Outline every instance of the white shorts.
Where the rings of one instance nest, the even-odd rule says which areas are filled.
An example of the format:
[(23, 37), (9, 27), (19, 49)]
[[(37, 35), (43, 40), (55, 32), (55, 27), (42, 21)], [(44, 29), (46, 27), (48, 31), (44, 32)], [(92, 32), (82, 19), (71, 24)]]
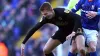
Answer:
[(97, 40), (98, 35), (98, 31), (96, 30), (91, 30), (83, 28), (84, 35), (86, 42), (87, 46), (91, 41), (94, 41), (97, 45), (97, 42), (98, 38)]

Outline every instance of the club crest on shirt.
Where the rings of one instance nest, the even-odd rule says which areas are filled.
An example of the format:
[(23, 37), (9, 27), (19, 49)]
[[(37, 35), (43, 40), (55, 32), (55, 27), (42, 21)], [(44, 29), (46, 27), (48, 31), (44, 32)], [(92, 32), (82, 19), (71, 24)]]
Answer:
[(92, 5), (91, 9), (94, 10), (94, 7), (96, 6)]
[(57, 19), (62, 20), (62, 18), (60, 17)]
[(68, 13), (71, 11), (67, 9), (63, 12)]
[(82, 7), (84, 7), (84, 4), (82, 4)]

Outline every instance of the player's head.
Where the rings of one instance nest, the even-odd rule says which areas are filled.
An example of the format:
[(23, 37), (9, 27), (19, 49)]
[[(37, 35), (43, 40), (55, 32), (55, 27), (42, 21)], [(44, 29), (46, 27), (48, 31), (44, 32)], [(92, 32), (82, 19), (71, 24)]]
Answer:
[(44, 2), (40, 8), (40, 10), (43, 16), (49, 18), (53, 18), (51, 17), (55, 14), (54, 13), (53, 9), (50, 3), (48, 2)]

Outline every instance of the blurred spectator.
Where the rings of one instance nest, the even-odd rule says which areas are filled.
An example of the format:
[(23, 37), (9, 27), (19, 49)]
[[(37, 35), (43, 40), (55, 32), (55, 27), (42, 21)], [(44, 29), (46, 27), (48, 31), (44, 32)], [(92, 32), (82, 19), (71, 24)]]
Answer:
[(19, 0), (12, 0), (11, 2), (12, 8), (17, 8), (17, 6), (19, 2)]
[(8, 56), (8, 49), (4, 42), (5, 37), (4, 33), (0, 33), (0, 56)]
[[(21, 36), (25, 36), (31, 27), (34, 27), (35, 23), (36, 24), (40, 17), (40, 13), (39, 11), (40, 5), (44, 3), (45, 1), (50, 2), (53, 6), (54, 7), (55, 7), (62, 3), (63, 1), (64, 6), (66, 6), (69, 0), (62, 0), (62, 2), (59, 2), (57, 5), (56, 2), (60, 0), (0, 0), (0, 55), (2, 50), (4, 52), (8, 55), (6, 56), (20, 56), (20, 47), (17, 47), (20, 46), (20, 43), (17, 45), (18, 42), (22, 42), (20, 41), (24, 38)], [(42, 50), (49, 37), (51, 37), (57, 30), (57, 29), (54, 24), (53, 26), (52, 24), (50, 25), (46, 24), (48, 25), (45, 25), (35, 33), (36, 34), (32, 36), (32, 39), (31, 37), (26, 45), (26, 49), (25, 49), (26, 51), (25, 52), (26, 56), (44, 56)], [(66, 49), (68, 49), (68, 47), (65, 47), (63, 48), (65, 53), (67, 53)], [(98, 45), (98, 53), (100, 52), (99, 43)], [(2, 45), (5, 48), (1, 49)], [(69, 45), (68, 43), (63, 46)], [(2, 56), (4, 56), (3, 54)]]
[(67, 6), (69, 1), (69, 0), (64, 0), (63, 2), (65, 3), (62, 5)]
[(0, 42), (0, 56), (8, 56), (8, 50), (4, 43)]

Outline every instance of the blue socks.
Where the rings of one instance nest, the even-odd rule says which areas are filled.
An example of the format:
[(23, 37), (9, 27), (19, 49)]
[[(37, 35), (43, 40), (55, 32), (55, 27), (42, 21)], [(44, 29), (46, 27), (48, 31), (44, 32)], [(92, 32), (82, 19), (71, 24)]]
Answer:
[(95, 52), (90, 52), (90, 56), (97, 56), (97, 53)]
[(70, 52), (69, 51), (68, 56), (76, 56), (78, 55)]

